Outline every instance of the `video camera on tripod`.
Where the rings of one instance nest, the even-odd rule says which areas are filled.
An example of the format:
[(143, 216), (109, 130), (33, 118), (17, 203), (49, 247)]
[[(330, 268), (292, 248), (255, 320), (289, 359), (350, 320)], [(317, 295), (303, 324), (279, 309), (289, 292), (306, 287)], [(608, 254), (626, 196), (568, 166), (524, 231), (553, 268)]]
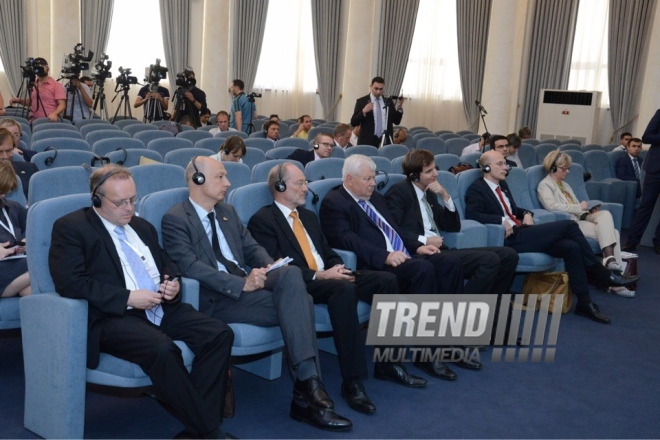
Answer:
[(133, 71), (129, 68), (124, 69), (121, 65), (118, 70), (119, 74), (116, 79), (116, 91), (120, 90), (120, 85), (123, 88), (129, 88), (131, 84), (137, 84), (138, 82), (136, 76), (130, 76)]
[(249, 102), (253, 103), (255, 102), (255, 98), (261, 98), (262, 96), (263, 95), (255, 92), (253, 92), (251, 93), (246, 95), (246, 98), (247, 96)]
[(102, 53), (100, 58), (94, 66), (94, 73), (92, 74), (92, 78), (97, 85), (101, 86), (106, 79), (111, 79), (112, 75), (110, 71), (113, 62), (108, 60), (108, 54)]
[(176, 74), (176, 79), (175, 84), (183, 89), (188, 90), (196, 85), (196, 80), (194, 76), (194, 72), (185, 68), (183, 71)]
[(37, 59), (31, 57), (26, 59), (23, 66), (20, 66), (22, 73), (23, 78), (27, 79), (30, 84), (34, 84), (37, 76), (45, 71), (44, 67), (39, 63)]
[(160, 80), (163, 80), (167, 78), (167, 73), (169, 69), (160, 65), (161, 59), (156, 58), (156, 63), (151, 65), (145, 69), (145, 75), (144, 82), (149, 83), (149, 92), (155, 92), (157, 91)]
[(74, 52), (66, 56), (63, 60), (61, 72), (63, 78), (71, 79), (78, 78), (82, 70), (89, 70), (89, 63), (92, 59), (93, 55), (93, 51), (87, 51), (87, 55), (85, 55), (85, 49), (81, 42), (74, 47)]

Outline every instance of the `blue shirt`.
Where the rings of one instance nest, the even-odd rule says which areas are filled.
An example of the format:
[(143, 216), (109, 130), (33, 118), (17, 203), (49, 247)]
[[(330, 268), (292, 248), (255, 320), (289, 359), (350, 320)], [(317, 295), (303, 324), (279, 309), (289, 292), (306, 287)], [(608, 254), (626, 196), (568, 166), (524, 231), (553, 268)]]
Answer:
[[(252, 117), (255, 110), (254, 103), (250, 103), (245, 93), (241, 93), (233, 99), (231, 113), (230, 123), (230, 127), (231, 127), (244, 132), (247, 133), (248, 127), (252, 122)], [(242, 127), (236, 127), (235, 116), (235, 112), (240, 111), (242, 115)]]

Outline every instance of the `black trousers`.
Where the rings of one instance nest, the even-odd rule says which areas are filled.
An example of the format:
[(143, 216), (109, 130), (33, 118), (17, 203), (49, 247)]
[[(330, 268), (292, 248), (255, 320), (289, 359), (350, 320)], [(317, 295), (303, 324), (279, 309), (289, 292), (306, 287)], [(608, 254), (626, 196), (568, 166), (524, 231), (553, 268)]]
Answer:
[[(227, 373), (234, 335), (230, 327), (218, 320), (208, 317), (197, 311), (188, 303), (164, 304), (164, 316), (160, 326), (151, 325), (143, 310), (129, 310), (122, 316), (110, 318), (104, 322), (101, 337), (101, 351), (138, 364), (151, 379), (157, 396), (180, 421), (192, 432), (208, 433), (218, 429), (222, 421)], [(190, 374), (184, 365), (180, 349), (174, 344), (173, 339), (185, 342), (195, 356)]]
[(597, 279), (604, 280), (609, 276), (609, 272), (603, 267), (600, 261), (594, 254), (586, 239), (580, 230), (577, 222), (570, 220), (562, 220), (554, 222), (518, 228), (514, 228), (514, 233), (505, 240), (505, 244), (520, 253), (527, 252), (539, 252), (546, 253), (556, 258), (563, 258), (569, 277), (569, 283), (573, 292), (581, 303), (591, 303), (587, 275), (587, 269), (592, 270)]
[(367, 366), (365, 356), (365, 345), (361, 334), (357, 311), (357, 299), (366, 299), (369, 303), (374, 294), (398, 294), (398, 287), (396, 277), (388, 272), (363, 270), (359, 272), (354, 283), (342, 280), (314, 280), (307, 283), (307, 290), (316, 304), (327, 304), (330, 318), (333, 329), (333, 336), (338, 355), (341, 373), (344, 380), (361, 378), (367, 375)]
[(463, 293), (463, 273), (462, 264), (459, 257), (443, 252), (436, 254), (425, 256), (416, 255), (397, 267), (387, 266), (385, 270), (396, 275), (399, 286), (399, 291), (404, 294), (458, 294)]
[[(645, 177), (640, 204), (635, 213), (632, 225), (628, 237), (628, 244), (635, 245), (639, 244), (647, 226), (651, 218), (657, 201), (660, 194), (660, 173), (647, 173)], [(658, 223), (653, 240), (654, 246), (660, 246), (660, 223)]]
[(515, 274), (515, 270), (518, 263), (518, 255), (514, 249), (507, 247), (483, 247), (481, 248), (457, 249), (443, 250), (442, 253), (458, 257), (463, 267), (464, 274), (468, 280), (464, 287), (464, 294), (493, 294), (500, 295), (509, 293)]

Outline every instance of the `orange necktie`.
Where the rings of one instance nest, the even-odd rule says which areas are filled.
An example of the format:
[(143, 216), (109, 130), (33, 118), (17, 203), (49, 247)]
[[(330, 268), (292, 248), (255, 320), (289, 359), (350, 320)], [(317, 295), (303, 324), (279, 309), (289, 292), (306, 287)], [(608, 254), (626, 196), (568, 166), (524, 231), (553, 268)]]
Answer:
[(293, 219), (293, 232), (302, 250), (309, 269), (316, 271), (318, 270), (317, 264), (312, 252), (310, 244), (303, 226), (298, 216), (297, 211), (292, 211), (290, 215)]

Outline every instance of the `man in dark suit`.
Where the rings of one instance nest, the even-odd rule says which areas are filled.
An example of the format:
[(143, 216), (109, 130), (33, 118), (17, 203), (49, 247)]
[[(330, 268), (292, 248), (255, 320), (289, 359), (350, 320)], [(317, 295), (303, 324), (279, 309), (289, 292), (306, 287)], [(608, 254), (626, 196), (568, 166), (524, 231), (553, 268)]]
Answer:
[(295, 160), (299, 162), (304, 166), (311, 161), (323, 159), (331, 157), (333, 149), (335, 145), (332, 135), (328, 133), (318, 133), (313, 142), (313, 149), (311, 150), (297, 149), (286, 158), (290, 160)]
[(572, 291), (579, 301), (574, 312), (601, 323), (609, 323), (610, 319), (600, 312), (599, 307), (590, 300), (587, 272), (600, 284), (614, 286), (629, 285), (635, 282), (639, 277), (627, 277), (606, 269), (594, 254), (576, 222), (567, 219), (544, 224), (534, 225), (533, 214), (524, 208), (517, 207), (505, 181), (507, 167), (503, 155), (497, 151), (488, 151), (481, 156), (479, 163), (485, 178), (476, 180), (469, 188), (466, 195), (466, 217), (484, 224), (502, 224), (505, 229), (505, 245), (513, 248), (518, 252), (543, 252), (557, 258), (563, 258)]
[(378, 147), (381, 145), (381, 141), (383, 134), (385, 134), (385, 140), (382, 144), (384, 145), (392, 143), (391, 138), (393, 131), (393, 126), (401, 123), (403, 112), (402, 106), (403, 102), (403, 98), (399, 99), (396, 108), (392, 100), (385, 100), (383, 96), (385, 81), (382, 77), (374, 77), (371, 82), (371, 93), (356, 100), (354, 111), (351, 121), (351, 127), (360, 126), (358, 141), (358, 145), (372, 145)]
[[(91, 173), (92, 207), (79, 210), (60, 218), (54, 224), (48, 265), (57, 291), (67, 297), (86, 300), (89, 304), (87, 362), (88, 368), (97, 368), (101, 351), (138, 364), (151, 378), (157, 398), (186, 426), (185, 438), (223, 438), (228, 435), (221, 430), (227, 372), (234, 332), (225, 324), (205, 316), (180, 300), (179, 269), (159, 246), (157, 233), (151, 224), (133, 215), (137, 192), (129, 170), (117, 165), (109, 165)], [(182, 340), (196, 354), (190, 374), (183, 364), (180, 350), (172, 340)]]
[[(463, 293), (463, 276), (462, 265), (458, 257), (443, 253), (433, 245), (419, 245), (417, 240), (410, 240), (408, 235), (402, 231), (389, 211), (384, 197), (375, 191), (376, 164), (367, 156), (357, 154), (346, 158), (342, 172), (344, 184), (329, 191), (323, 199), (320, 216), (323, 231), (331, 246), (352, 251), (357, 255), (357, 269), (385, 270), (396, 275), (400, 291), (406, 294), (446, 294)], [(449, 380), (456, 380), (456, 374), (438, 360), (434, 362), (414, 362), (417, 366), (433, 376)]]
[[(625, 251), (634, 251), (637, 245), (640, 242), (653, 213), (656, 203), (660, 195), (660, 108), (655, 114), (649, 123), (642, 137), (644, 143), (651, 144), (644, 165), (645, 174), (640, 204), (636, 211), (630, 231), (628, 235), (628, 243), (621, 249)], [(656, 227), (653, 241), (654, 249), (657, 254), (660, 254), (660, 221)]]
[[(294, 164), (286, 162), (271, 169), (268, 178), (268, 184), (274, 199), (274, 203), (261, 209), (250, 219), (248, 227), (253, 236), (268, 252), (273, 258), (291, 257), (295, 266), (301, 268), (308, 292), (314, 299), (315, 303), (327, 304), (329, 313), (343, 381), (342, 396), (346, 398), (351, 408), (366, 413), (374, 413), (377, 409), (366, 394), (361, 378), (367, 375), (364, 341), (361, 336), (357, 312), (357, 302), (359, 298), (370, 303), (374, 294), (398, 294), (396, 275), (380, 271), (362, 271), (356, 274), (345, 268), (342, 260), (327, 243), (315, 214), (304, 207), (308, 187), (304, 175)], [(420, 386), (427, 381), (418, 380)]]
[(509, 142), (506, 136), (498, 135), (493, 135), (490, 140), (490, 149), (499, 152), (505, 158), (506, 164), (509, 168), (517, 167), (516, 162), (508, 159), (509, 149)]
[(0, 128), (0, 160), (6, 160), (10, 161), (15, 172), (21, 180), (21, 182), (25, 196), (27, 199), (30, 178), (38, 169), (35, 164), (29, 162), (19, 161), (14, 161), (13, 157), (15, 149), (12, 135), (8, 129), (4, 128)]
[(633, 138), (628, 141), (627, 149), (627, 155), (619, 158), (616, 163), (616, 176), (618, 179), (630, 181), (636, 181), (638, 185), (636, 193), (636, 198), (641, 198), (641, 184), (640, 180), (643, 163), (643, 158), (639, 156), (639, 155), (642, 150), (642, 140), (638, 138)]
[[(449, 249), (443, 242), (441, 231), (459, 232), (461, 228), (460, 217), (451, 198), (446, 190), (437, 180), (438, 173), (432, 153), (427, 150), (413, 150), (406, 154), (402, 166), (407, 179), (390, 187), (385, 197), (390, 212), (404, 234), (409, 235), (409, 240), (418, 242), (419, 246), (430, 244), (442, 250), (443, 253), (458, 256), (463, 265), (463, 271), (468, 280), (464, 288), (464, 293), (501, 295), (508, 293), (514, 276), (518, 260), (517, 252), (507, 247), (498, 247), (459, 249)], [(440, 203), (438, 195), (442, 198)]]
[[(234, 208), (222, 201), (230, 185), (224, 165), (213, 158), (197, 156), (189, 163), (185, 174), (190, 196), (188, 200), (171, 208), (162, 219), (163, 243), (183, 274), (200, 282), (200, 312), (230, 323), (244, 323), (262, 326), (280, 326), (295, 382), (290, 414), (292, 418), (305, 421), (320, 428), (334, 430), (346, 430), (352, 427), (352, 422), (334, 413), (334, 404), (326, 392), (320, 377), (312, 298), (307, 294), (300, 269), (291, 265), (268, 271), (274, 261), (244, 227)], [(249, 274), (245, 271), (246, 266), (252, 268)]]

